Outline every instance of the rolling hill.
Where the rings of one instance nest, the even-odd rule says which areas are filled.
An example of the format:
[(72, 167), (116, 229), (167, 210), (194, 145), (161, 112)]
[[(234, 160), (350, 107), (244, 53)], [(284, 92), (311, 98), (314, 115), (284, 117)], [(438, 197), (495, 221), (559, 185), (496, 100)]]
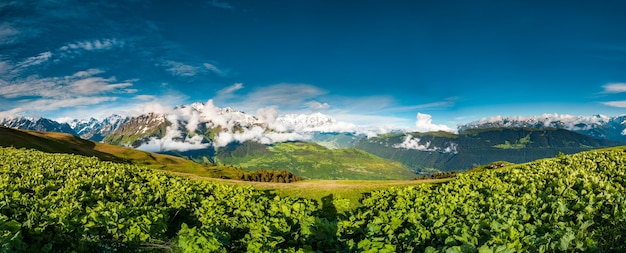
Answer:
[(40, 132), (28, 130), (18, 130), (4, 127), (0, 127), (0, 146), (7, 147), (34, 149), (50, 153), (60, 153), (75, 154), (90, 157), (96, 157), (104, 161), (109, 161), (121, 163), (129, 163), (139, 165), (144, 165), (151, 168), (175, 172), (188, 173), (209, 177), (223, 177), (230, 178), (237, 172), (224, 167), (207, 167), (184, 158), (163, 154), (152, 153), (134, 149), (90, 141), (79, 138), (70, 134), (53, 132)]
[(271, 145), (265, 145), (254, 142), (246, 142), (242, 143), (233, 143), (217, 150), (217, 162), (224, 164), (229, 164), (242, 167), (246, 170), (252, 170), (257, 168), (286, 170), (305, 178), (314, 179), (407, 179), (412, 179), (417, 176), (405, 168), (401, 163), (381, 158), (363, 151), (352, 148), (346, 149), (330, 149), (314, 143), (300, 142), (292, 142), (278, 143)]

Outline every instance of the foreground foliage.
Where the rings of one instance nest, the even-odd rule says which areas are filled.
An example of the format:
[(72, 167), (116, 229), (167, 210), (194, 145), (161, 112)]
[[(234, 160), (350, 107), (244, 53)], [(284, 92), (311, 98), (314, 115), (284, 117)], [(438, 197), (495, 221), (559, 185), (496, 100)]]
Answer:
[(624, 251), (626, 231), (626, 156), (622, 149), (565, 156), (480, 173), (460, 174), (451, 182), (374, 191), (364, 196), (361, 207), (348, 213), (336, 212), (342, 200), (330, 196), (319, 203), (310, 200), (276, 196), (250, 187), (229, 186), (181, 178), (127, 164), (116, 164), (73, 155), (49, 154), (37, 151), (0, 148), (0, 251), (81, 252), (145, 251), (224, 252), (364, 251), (369, 252), (485, 252)]

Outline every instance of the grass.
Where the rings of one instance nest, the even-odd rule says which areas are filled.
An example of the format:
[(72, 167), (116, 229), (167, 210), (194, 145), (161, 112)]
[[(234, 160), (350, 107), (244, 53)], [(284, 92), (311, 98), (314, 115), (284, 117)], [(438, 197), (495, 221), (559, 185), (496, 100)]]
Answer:
[(360, 200), (364, 193), (391, 187), (405, 187), (418, 184), (431, 183), (440, 183), (452, 180), (454, 178), (438, 179), (410, 180), (307, 180), (290, 183), (277, 183), (259, 182), (239, 181), (204, 177), (194, 174), (171, 172), (174, 174), (196, 180), (206, 180), (222, 184), (233, 185), (247, 185), (259, 190), (272, 192), (280, 196), (311, 199), (316, 201), (321, 204), (324, 198), (331, 196), (342, 200), (344, 204), (342, 208), (337, 207), (338, 211), (346, 211), (354, 209), (360, 206)]
[(412, 179), (417, 176), (407, 169), (401, 163), (381, 158), (366, 152), (352, 148), (344, 149), (329, 149), (314, 143), (292, 142), (294, 143), (278, 143), (268, 148), (268, 152), (261, 154), (249, 154), (242, 156), (224, 156), (218, 161), (223, 164), (230, 164), (243, 167), (246, 170), (255, 170), (260, 167), (264, 169), (286, 170), (307, 179), (336, 179), (340, 180), (344, 179), (355, 180), (393, 180)]
[(237, 173), (234, 168), (226, 166), (205, 166), (183, 158), (170, 155), (158, 154), (143, 151), (119, 146), (93, 142), (79, 138), (70, 134), (50, 132), (41, 132), (25, 130), (19, 130), (2, 127), (0, 127), (0, 146), (22, 148), (36, 149), (44, 152), (55, 153), (64, 153), (81, 155), (91, 157), (96, 157), (102, 160), (123, 163), (131, 163), (145, 166), (154, 169), (185, 173), (189, 173), (204, 177), (229, 178), (233, 177)]
[(528, 135), (518, 140), (513, 144), (512, 144), (507, 140), (506, 139), (504, 144), (493, 145), (495, 146), (492, 146), (496, 148), (507, 149), (521, 149), (526, 148), (526, 144), (532, 143), (532, 141), (530, 141), (530, 137), (531, 139), (530, 132)]
[[(12, 146), (18, 148), (29, 148), (51, 153), (68, 153), (86, 156), (95, 156), (102, 160), (143, 165), (153, 169), (198, 180), (207, 180), (232, 185), (249, 185), (259, 190), (272, 192), (280, 196), (286, 196), (311, 199), (322, 203), (323, 199), (332, 196), (344, 204), (336, 206), (338, 211), (346, 211), (359, 206), (359, 201), (364, 193), (391, 187), (401, 187), (425, 183), (435, 183), (448, 181), (452, 179), (429, 180), (306, 180), (288, 184), (278, 183), (250, 182), (220, 179), (221, 178), (232, 178), (237, 172), (233, 166), (205, 166), (183, 158), (167, 155), (151, 153), (129, 148), (84, 140), (69, 134), (59, 133), (18, 130), (0, 127), (0, 146)], [(361, 157), (375, 157), (367, 153), (352, 149), (345, 149), (340, 152), (330, 151), (320, 146), (299, 143), (292, 145), (277, 145), (279, 150), (284, 153), (298, 154), (305, 157), (312, 154), (319, 154), (320, 150), (327, 153), (321, 153), (330, 156), (326, 160), (331, 161), (340, 156), (346, 156), (342, 164), (358, 169)], [(382, 159), (369, 167), (378, 167), (382, 174), (387, 172)], [(290, 158), (298, 162), (306, 161), (305, 158), (294, 156)], [(322, 161), (326, 158), (317, 157)], [(416, 176), (411, 173), (412, 179)]]

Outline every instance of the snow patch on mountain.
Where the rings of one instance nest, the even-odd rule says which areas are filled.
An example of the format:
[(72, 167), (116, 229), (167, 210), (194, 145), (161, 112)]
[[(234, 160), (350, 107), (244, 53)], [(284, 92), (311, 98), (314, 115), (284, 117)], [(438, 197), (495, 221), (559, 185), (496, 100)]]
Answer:
[(100, 141), (106, 136), (112, 133), (129, 120), (129, 117), (125, 117), (118, 115), (114, 114), (102, 120), (98, 120), (94, 118), (92, 118), (85, 120), (74, 119), (68, 122), (69, 126), (75, 131), (78, 136), (85, 139), (90, 139), (96, 141)]
[(588, 135), (595, 138), (600, 138), (621, 141), (626, 141), (626, 115), (616, 116), (612, 117), (603, 115), (581, 116), (576, 116), (565, 114), (544, 114), (540, 116), (526, 116), (506, 117), (498, 116), (482, 119), (458, 126), (459, 131), (477, 128), (512, 127), (547, 128), (553, 128), (564, 129)]
[(516, 116), (510, 117), (496, 116), (488, 118), (484, 118), (460, 126), (459, 129), (476, 128), (501, 127), (550, 127), (566, 129), (572, 131), (587, 130), (608, 124), (614, 118), (604, 115), (582, 116), (576, 116), (565, 114), (544, 114), (540, 116)]
[(59, 132), (71, 134), (76, 136), (76, 133), (69, 124), (65, 123), (60, 123), (56, 121), (45, 118), (39, 117), (25, 117), (17, 116), (15, 117), (4, 118), (0, 119), (0, 125), (10, 128), (18, 129), (31, 130), (43, 132)]

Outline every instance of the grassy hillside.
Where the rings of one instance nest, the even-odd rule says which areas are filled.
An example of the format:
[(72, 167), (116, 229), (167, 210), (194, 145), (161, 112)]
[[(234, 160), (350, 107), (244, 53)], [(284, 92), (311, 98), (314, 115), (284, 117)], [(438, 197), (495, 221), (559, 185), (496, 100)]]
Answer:
[(317, 144), (301, 142), (279, 143), (268, 146), (252, 142), (248, 142), (241, 144), (232, 144), (217, 151), (218, 163), (243, 167), (246, 170), (253, 170), (258, 168), (269, 169), (286, 170), (305, 178), (314, 179), (352, 179), (356, 180), (365, 179), (373, 180), (398, 179), (413, 179), (417, 175), (407, 170), (401, 163), (381, 158), (363, 151), (355, 149), (329, 149)]
[(41, 132), (25, 130), (17, 130), (4, 127), (0, 127), (0, 146), (5, 147), (28, 148), (50, 153), (61, 153), (74, 154), (91, 157), (96, 157), (104, 161), (109, 161), (121, 163), (129, 163), (147, 166), (151, 168), (177, 172), (190, 173), (205, 177), (232, 178), (236, 173), (236, 169), (223, 166), (216, 167), (205, 166), (183, 158), (169, 155), (157, 154), (134, 149), (85, 140), (69, 134), (49, 132)]
[[(444, 183), (385, 188), (363, 194), (356, 209), (344, 210), (345, 201), (332, 193), (317, 201), (302, 198), (284, 197), (267, 190), (256, 190), (251, 187), (185, 179), (135, 165), (105, 162), (95, 158), (11, 148), (0, 148), (0, 193), (3, 204), (0, 208), (0, 252), (624, 252), (626, 231), (626, 146), (552, 158), (473, 173), (464, 173)], [(318, 188), (349, 187), (344, 184), (333, 186), (334, 182), (316, 181), (306, 186)]]
[[(502, 160), (517, 163), (528, 162), (537, 159), (554, 156), (560, 152), (568, 154), (599, 148), (620, 145), (614, 141), (595, 139), (588, 136), (561, 129), (502, 128), (494, 128), (492, 129), (471, 129), (455, 134), (441, 132), (425, 133), (390, 134), (368, 139), (363, 139), (357, 143), (355, 147), (366, 151), (384, 158), (402, 162), (405, 166), (418, 171), (428, 170), (433, 168), (444, 171), (464, 171), (480, 165)], [(397, 146), (406, 141), (407, 135), (413, 136), (413, 141), (419, 140), (422, 150), (402, 148)], [(443, 152), (444, 148), (453, 146), (455, 152)]]

